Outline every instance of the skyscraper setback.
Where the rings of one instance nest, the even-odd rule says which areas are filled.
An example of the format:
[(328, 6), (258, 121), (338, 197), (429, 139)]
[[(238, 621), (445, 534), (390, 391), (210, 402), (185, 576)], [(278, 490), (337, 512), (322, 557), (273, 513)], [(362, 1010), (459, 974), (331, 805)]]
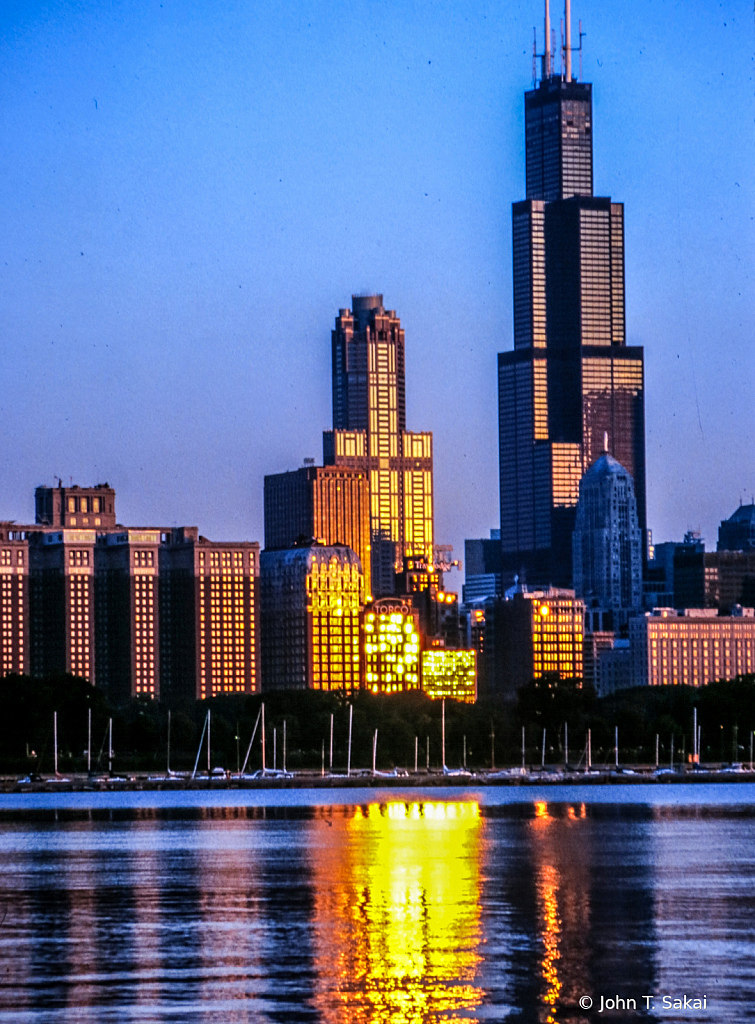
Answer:
[(433, 556), (432, 433), (414, 433), (406, 431), (404, 333), (396, 313), (384, 308), (382, 295), (352, 296), (352, 309), (340, 309), (332, 335), (333, 381), (333, 430), (323, 433), (323, 463), (364, 471), (367, 477), (370, 497), (370, 519), (373, 595), (382, 596), (394, 594), (396, 574), (403, 572), (408, 560), (430, 566)]
[(567, 0), (565, 46), (559, 71), (554, 70), (546, 1), (546, 42), (541, 79), (525, 96), (526, 199), (512, 205), (514, 350), (498, 356), (501, 537), (503, 574), (525, 573), (529, 582), (571, 585), (571, 539), (581, 476), (603, 451), (603, 435), (608, 434), (608, 450), (634, 478), (640, 526), (645, 530), (644, 375), (642, 348), (626, 346), (624, 279), (624, 212), (622, 204), (593, 194), (592, 123), (592, 85), (574, 80), (571, 69), (570, 12)]

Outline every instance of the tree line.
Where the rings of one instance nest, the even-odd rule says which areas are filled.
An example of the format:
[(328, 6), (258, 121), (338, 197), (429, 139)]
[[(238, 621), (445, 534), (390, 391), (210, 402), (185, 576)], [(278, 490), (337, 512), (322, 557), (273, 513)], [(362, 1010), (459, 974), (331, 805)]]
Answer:
[[(381, 770), (403, 767), (437, 770), (441, 767), (442, 704), (419, 692), (383, 696), (361, 691), (352, 696), (305, 690), (218, 697), (169, 711), (165, 704), (138, 698), (118, 706), (85, 680), (70, 676), (40, 679), (8, 675), (0, 681), (0, 773), (53, 772), (53, 712), (57, 713), (59, 770), (69, 772), (86, 770), (90, 715), (92, 769), (106, 771), (111, 718), (116, 771), (158, 771), (167, 768), (169, 730), (171, 769), (192, 768), (207, 711), (211, 711), (212, 765), (234, 770), (243, 762), (260, 709), (265, 702), (266, 767), (283, 767), (284, 728), (286, 768), (294, 770), (331, 768), (331, 720), (333, 771), (347, 770), (349, 717), (352, 721), (351, 769), (370, 768), (376, 729), (376, 765)], [(693, 713), (696, 708), (704, 762), (750, 760), (750, 739), (755, 726), (755, 676), (750, 675), (696, 689), (687, 687), (638, 688), (601, 699), (574, 680), (539, 679), (522, 688), (513, 703), (488, 695), (473, 705), (445, 701), (445, 758), (447, 767), (498, 768), (522, 762), (539, 764), (543, 758), (548, 765), (562, 764), (567, 752), (571, 764), (579, 763), (590, 729), (593, 764), (613, 763), (617, 728), (622, 763), (654, 763), (657, 735), (661, 762), (668, 763), (673, 739), (676, 762), (693, 750)], [(261, 767), (261, 731), (258, 725), (247, 771)]]

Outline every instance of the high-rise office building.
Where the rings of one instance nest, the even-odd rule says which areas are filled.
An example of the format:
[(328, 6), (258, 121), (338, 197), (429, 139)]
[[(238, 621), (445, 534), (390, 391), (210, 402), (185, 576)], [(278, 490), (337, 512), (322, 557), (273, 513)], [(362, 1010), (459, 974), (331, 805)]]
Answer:
[(580, 482), (575, 527), (573, 534), (573, 566), (574, 586), (577, 596), (584, 599), (587, 610), (587, 630), (624, 630), (631, 614), (637, 614), (642, 608), (642, 535), (639, 526), (632, 478), (619, 462), (605, 452), (587, 471)]
[(30, 592), (31, 674), (37, 677), (70, 674), (86, 678), (93, 684), (98, 683), (95, 647), (95, 602), (94, 567), (97, 536), (94, 529), (77, 529), (61, 528), (30, 533), (29, 555), (30, 569)]
[(584, 603), (570, 590), (555, 588), (532, 590), (520, 585), (506, 600), (497, 602), (495, 627), (500, 631), (496, 640), (498, 645), (496, 670), (498, 674), (491, 688), (509, 698), (514, 697), (521, 686), (542, 677), (583, 680)]
[(514, 349), (498, 356), (500, 491), (502, 568), (505, 577), (524, 572), (529, 582), (571, 586), (572, 573), (571, 540), (581, 476), (602, 453), (604, 433), (608, 434), (609, 452), (629, 471), (634, 481), (640, 527), (645, 530), (644, 382), (643, 349), (626, 345), (624, 281), (624, 205), (593, 195), (592, 154), (592, 86), (573, 79), (568, 16), (563, 66), (557, 72), (548, 45), (542, 61), (542, 78), (525, 98), (526, 199), (512, 205)]
[(228, 694), (251, 694), (260, 690), (260, 637), (258, 583), (260, 561), (259, 544), (255, 542), (212, 542), (199, 535), (196, 527), (182, 527), (162, 531), (159, 556), (160, 620), (160, 673), (162, 698), (172, 702), (190, 701)]
[(429, 568), (433, 561), (433, 518), (432, 433), (411, 433), (406, 430), (405, 393), (404, 331), (394, 310), (385, 310), (382, 295), (352, 297), (352, 309), (340, 309), (332, 335), (333, 381), (333, 430), (323, 434), (323, 462), (329, 465), (364, 471), (369, 484), (372, 575), (372, 592), (377, 596), (394, 594), (397, 574), (403, 571), (407, 559)]
[(2, 522), (0, 526), (0, 676), (11, 674), (28, 674), (30, 665), (29, 603), (29, 549), (28, 528), (9, 522)]
[(145, 530), (121, 529), (99, 535), (94, 553), (96, 684), (107, 692), (111, 699), (122, 701), (134, 696), (160, 698), (158, 569), (161, 534), (157, 529)]
[(266, 550), (289, 548), (304, 540), (313, 539), (327, 545), (346, 545), (356, 553), (362, 565), (365, 591), (362, 602), (371, 598), (371, 566), (369, 496), (366, 473), (339, 465), (319, 467), (306, 465), (298, 470), (264, 476), (264, 525)]
[(311, 542), (293, 548), (263, 551), (261, 557), (262, 659), (263, 690), (308, 689), (352, 692), (361, 686), (360, 613), (363, 591), (362, 567), (357, 556), (349, 547)]

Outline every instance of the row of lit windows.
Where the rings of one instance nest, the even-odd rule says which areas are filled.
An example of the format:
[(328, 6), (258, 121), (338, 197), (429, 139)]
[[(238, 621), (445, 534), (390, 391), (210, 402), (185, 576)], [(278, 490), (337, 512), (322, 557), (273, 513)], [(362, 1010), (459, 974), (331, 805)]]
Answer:
[[(12, 549), (3, 549), (0, 553), (0, 565), (5, 566), (12, 566)], [(24, 565), (24, 550), (17, 550), (16, 557), (16, 565)]]
[[(2, 607), (3, 611), (1, 620), (2, 626), (2, 669), (4, 674), (14, 671), (24, 672), (24, 624), (22, 579), (18, 577), (16, 597), (13, 592), (12, 577), (5, 576), (1, 578)], [(17, 634), (14, 642), (13, 633), (14, 609), (18, 612), (17, 625)]]
[(104, 511), (104, 500), (99, 497), (94, 497), (90, 498), (83, 496), (78, 498), (72, 497), (68, 497), (67, 502), (67, 507), (68, 513), (74, 513), (79, 512), (85, 514), (89, 512), (96, 514)]

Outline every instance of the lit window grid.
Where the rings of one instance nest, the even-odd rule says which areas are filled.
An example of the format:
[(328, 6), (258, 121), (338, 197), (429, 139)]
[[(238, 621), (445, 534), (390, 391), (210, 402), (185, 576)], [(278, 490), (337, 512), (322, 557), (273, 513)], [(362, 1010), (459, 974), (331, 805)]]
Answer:
[(68, 576), (69, 596), (68, 635), (69, 659), (68, 670), (71, 674), (85, 678), (90, 678), (90, 650), (93, 596), (92, 591), (92, 576), (84, 573), (74, 573)]
[(553, 443), (551, 447), (552, 459), (552, 491), (553, 505), (559, 507), (576, 507), (579, 497), (579, 483), (583, 474), (581, 445), (573, 443)]
[(755, 672), (755, 619), (718, 617), (709, 621), (673, 615), (667, 618), (652, 616), (633, 621), (634, 646), (640, 653), (641, 662), (638, 683), (663, 686), (672, 685), (702, 686), (717, 681)]
[(547, 674), (557, 674), (562, 678), (583, 678), (584, 605), (580, 602), (545, 597), (532, 600), (531, 625), (533, 677), (539, 678)]
[(516, 349), (533, 347), (546, 348), (546, 299), (545, 264), (544, 203), (532, 200), (525, 208), (514, 213), (512, 218), (514, 297), (514, 345)]
[(433, 550), (433, 512), (432, 473), (428, 471), (408, 470), (404, 472), (404, 557), (422, 557), (428, 564), (432, 564)]
[[(22, 674), (26, 671), (25, 658), (25, 642), (26, 624), (24, 612), (24, 577), (3, 573), (0, 577), (0, 636), (2, 645), (1, 662), (3, 676), (11, 673)], [(10, 564), (10, 560), (2, 564)]]
[(476, 698), (476, 650), (450, 650), (440, 649), (422, 652), (422, 690), (432, 699), (448, 698), (474, 704)]
[(412, 614), (395, 610), (387, 612), (366, 612), (364, 619), (364, 661), (365, 667), (364, 686), (373, 693), (395, 693), (420, 688), (420, 638)]
[[(147, 695), (154, 699), (156, 693), (157, 666), (156, 613), (156, 576), (143, 574), (134, 576), (134, 690), (137, 695)], [(139, 558), (138, 565), (147, 564), (147, 558)], [(134, 555), (152, 555), (152, 552), (138, 552)]]
[(344, 563), (332, 555), (327, 563), (313, 559), (306, 581), (307, 601), (307, 622), (310, 652), (311, 684), (314, 689), (352, 691), (359, 688), (361, 680), (359, 643), (360, 639), (359, 615), (363, 581), (359, 566), (351, 562)]
[(253, 595), (253, 578), (244, 573), (244, 557), (241, 551), (210, 551), (206, 560), (204, 551), (199, 553), (199, 694), (201, 699), (225, 693), (252, 692), (255, 672), (256, 630)]
[(610, 216), (608, 210), (590, 209), (580, 209), (580, 313), (583, 345), (610, 345), (612, 340), (611, 264)]

